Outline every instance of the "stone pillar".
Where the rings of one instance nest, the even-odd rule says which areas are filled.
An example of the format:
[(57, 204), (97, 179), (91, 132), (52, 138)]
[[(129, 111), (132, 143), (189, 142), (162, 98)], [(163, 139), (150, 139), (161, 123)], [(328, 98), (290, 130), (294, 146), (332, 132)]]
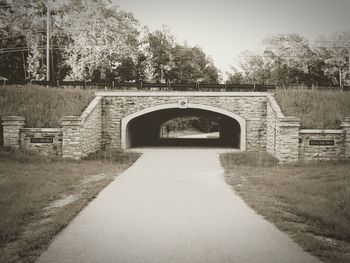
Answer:
[(276, 156), (279, 160), (280, 163), (291, 163), (299, 161), (299, 137), (300, 119), (293, 117), (278, 117), (278, 124), (276, 136), (277, 136), (276, 141)]
[(346, 160), (350, 160), (350, 117), (347, 117), (341, 120), (340, 126), (344, 132), (345, 139), (344, 139), (345, 157)]
[(82, 125), (82, 120), (80, 117), (74, 116), (66, 116), (64, 117), (63, 117), (61, 125), (62, 125), (62, 157), (71, 159), (80, 160), (82, 156), (82, 137), (81, 139), (83, 126)]
[(3, 133), (3, 137), (4, 147), (9, 147), (15, 149), (19, 149), (20, 147), (20, 129), (25, 127), (25, 117), (15, 116), (3, 116), (2, 119)]

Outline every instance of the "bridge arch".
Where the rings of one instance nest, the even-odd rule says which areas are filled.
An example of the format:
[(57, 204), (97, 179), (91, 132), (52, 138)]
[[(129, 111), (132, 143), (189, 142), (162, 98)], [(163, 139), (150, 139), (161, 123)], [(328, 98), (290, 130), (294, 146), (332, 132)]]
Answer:
[[(131, 134), (129, 134), (129, 124), (135, 119), (144, 115), (164, 110), (179, 109), (179, 103), (171, 103), (169, 104), (164, 104), (151, 107), (147, 108), (131, 114), (125, 117), (121, 121), (121, 148), (126, 149), (130, 148), (130, 138)], [(239, 133), (239, 149), (243, 151), (246, 150), (246, 120), (240, 116), (234, 113), (217, 107), (205, 105), (200, 104), (188, 103), (186, 109), (202, 110), (222, 115), (231, 118), (239, 124), (240, 135)]]

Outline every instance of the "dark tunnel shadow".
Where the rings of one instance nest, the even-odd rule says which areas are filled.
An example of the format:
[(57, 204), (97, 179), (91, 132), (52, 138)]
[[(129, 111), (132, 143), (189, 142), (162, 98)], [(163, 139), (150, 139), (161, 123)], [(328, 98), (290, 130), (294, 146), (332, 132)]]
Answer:
[[(155, 111), (136, 117), (129, 122), (126, 128), (126, 142), (127, 148), (146, 147), (209, 147), (232, 148), (240, 149), (240, 139), (241, 129), (238, 121), (226, 115), (206, 110), (189, 108), (183, 109), (174, 108)], [(218, 124), (219, 138), (161, 138), (161, 126), (167, 121), (182, 116), (192, 116), (216, 119)]]

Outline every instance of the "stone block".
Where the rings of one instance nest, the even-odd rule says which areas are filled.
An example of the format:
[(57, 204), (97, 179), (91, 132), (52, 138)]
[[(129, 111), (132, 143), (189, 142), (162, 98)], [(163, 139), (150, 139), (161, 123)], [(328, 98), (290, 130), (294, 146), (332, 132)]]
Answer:
[(24, 127), (25, 125), (25, 118), (20, 116), (4, 116), (3, 118), (2, 116), (3, 136), (3, 143), (5, 147), (11, 147), (9, 148), (19, 149), (20, 147), (20, 129)]

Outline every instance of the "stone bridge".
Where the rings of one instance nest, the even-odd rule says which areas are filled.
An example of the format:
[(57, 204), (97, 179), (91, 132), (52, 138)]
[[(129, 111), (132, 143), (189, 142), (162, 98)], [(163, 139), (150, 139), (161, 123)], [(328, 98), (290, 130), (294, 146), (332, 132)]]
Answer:
[(267, 112), (266, 101), (267, 103), (266, 94), (260, 93), (212, 93), (208, 92), (198, 93), (171, 93), (167, 92), (161, 93), (117, 93), (113, 92), (109, 93), (102, 92), (95, 94), (102, 100), (102, 139), (104, 144), (114, 148), (121, 148), (125, 149), (137, 146), (155, 146), (159, 144), (159, 136), (162, 123), (170, 119), (181, 116), (212, 116), (219, 119), (219, 126), (221, 145), (225, 147), (231, 147), (243, 150), (265, 150), (266, 144), (266, 116)]
[(342, 129), (328, 130), (300, 130), (300, 119), (293, 117), (284, 117), (272, 94), (261, 92), (97, 92), (95, 98), (80, 116), (67, 116), (63, 118), (61, 128), (51, 129), (41, 129), (25, 128), (25, 118), (17, 116), (3, 117), (4, 146), (24, 149), (50, 155), (59, 155), (65, 158), (81, 159), (91, 153), (103, 148), (127, 149), (137, 147), (156, 147), (164, 145), (165, 141), (161, 137), (161, 127), (167, 121), (176, 117), (191, 116), (207, 117), (217, 120), (219, 135), (214, 145), (200, 144), (196, 146), (213, 146), (237, 149), (243, 151), (267, 151), (283, 163), (301, 160), (332, 160), (349, 159), (350, 151), (350, 118), (345, 118), (341, 125)]

